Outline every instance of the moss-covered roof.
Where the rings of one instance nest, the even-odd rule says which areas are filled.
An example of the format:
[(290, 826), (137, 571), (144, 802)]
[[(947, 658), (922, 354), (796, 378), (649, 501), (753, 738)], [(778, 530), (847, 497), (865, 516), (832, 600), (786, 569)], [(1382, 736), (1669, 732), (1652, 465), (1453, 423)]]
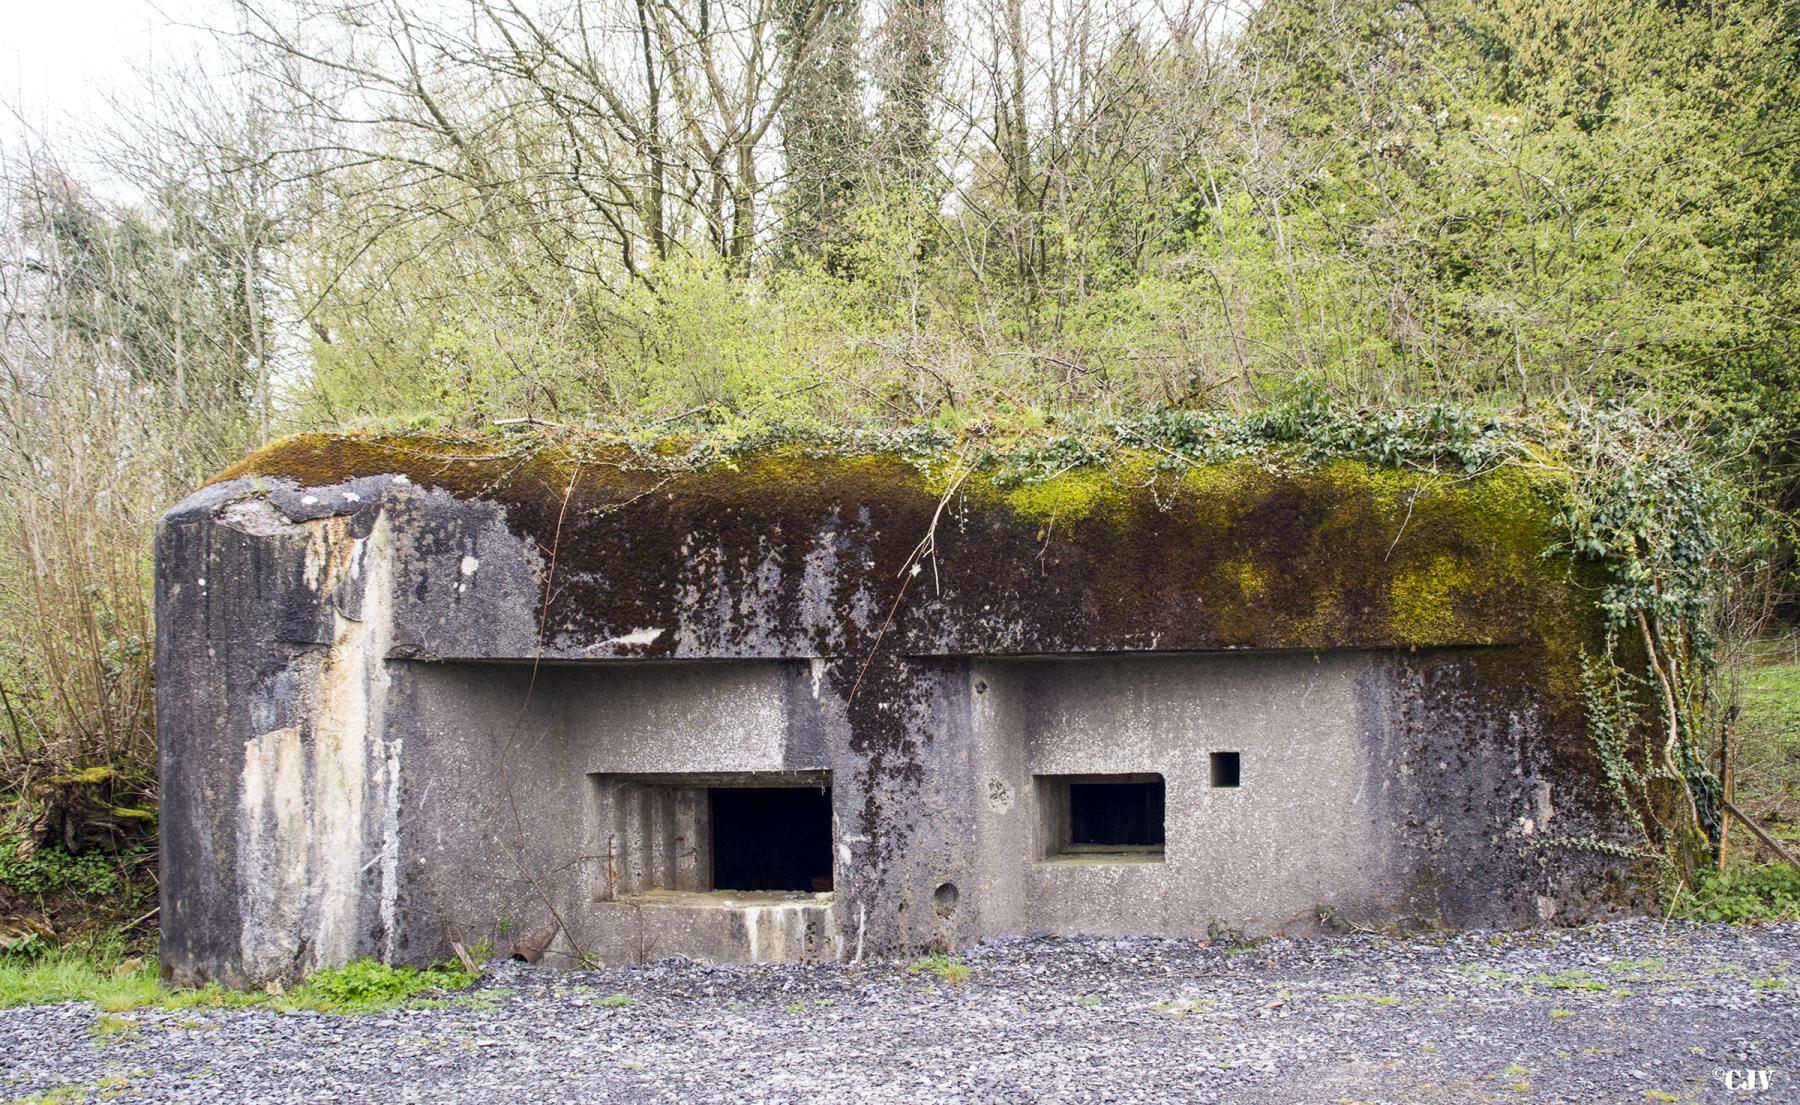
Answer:
[(1021, 482), (990, 466), (967, 473), (953, 461), (789, 445), (697, 465), (581, 435), (480, 436), (312, 434), (278, 440), (218, 476), (219, 481), (253, 475), (320, 487), (381, 474), (401, 474), (417, 485), (503, 506), (510, 529), (542, 550), (556, 549), (555, 624), (579, 630), (666, 624), (673, 581), (692, 568), (697, 549), (719, 550), (715, 571), (741, 577), (771, 562), (793, 575), (822, 550), (866, 558), (864, 571), (839, 574), (837, 601), (848, 611), (847, 575), (893, 593), (937, 516), (935, 549), (894, 628), (914, 641), (943, 636), (951, 619), (961, 648), (1062, 650), (1104, 648), (1305, 648), (1531, 644), (1569, 660), (1593, 634), (1594, 616), (1576, 565), (1556, 554), (1559, 486), (1520, 467), (1499, 467), (1478, 476), (1452, 475), (1339, 459), (1276, 472), (1250, 460), (1174, 465), (1156, 452), (1120, 449), (1101, 463)]

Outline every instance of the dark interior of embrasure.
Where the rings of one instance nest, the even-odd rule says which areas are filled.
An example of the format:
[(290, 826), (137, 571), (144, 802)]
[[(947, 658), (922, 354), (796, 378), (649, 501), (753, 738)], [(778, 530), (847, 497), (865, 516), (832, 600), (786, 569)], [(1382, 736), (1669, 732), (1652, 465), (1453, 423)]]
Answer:
[(1070, 846), (1074, 848), (1103, 847), (1161, 848), (1165, 842), (1164, 825), (1165, 783), (1158, 777), (1153, 779), (1113, 782), (1071, 782), (1069, 786)]
[(828, 892), (832, 887), (831, 789), (818, 787), (716, 787), (709, 790), (712, 821), (714, 890)]

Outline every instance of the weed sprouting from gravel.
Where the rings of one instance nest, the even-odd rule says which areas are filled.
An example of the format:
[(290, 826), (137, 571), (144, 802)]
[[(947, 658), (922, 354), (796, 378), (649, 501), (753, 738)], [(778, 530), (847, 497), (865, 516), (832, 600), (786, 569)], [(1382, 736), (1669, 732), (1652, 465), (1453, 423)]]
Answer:
[(946, 954), (935, 954), (918, 959), (906, 967), (907, 974), (931, 973), (944, 983), (954, 985), (960, 985), (969, 979), (971, 972), (969, 966), (958, 956)]

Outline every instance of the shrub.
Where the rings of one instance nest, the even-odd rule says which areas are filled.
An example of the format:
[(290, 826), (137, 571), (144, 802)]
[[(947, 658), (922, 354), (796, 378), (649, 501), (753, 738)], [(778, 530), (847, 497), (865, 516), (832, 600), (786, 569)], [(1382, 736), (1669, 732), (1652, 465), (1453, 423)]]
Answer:
[(142, 858), (142, 850), (138, 849), (119, 858), (92, 851), (73, 856), (60, 846), (43, 847), (29, 852), (19, 847), (15, 839), (0, 840), (0, 883), (25, 894), (43, 894), (69, 890), (88, 897), (111, 895), (119, 889), (121, 868)]
[(1708, 871), (1698, 873), (1694, 887), (1685, 893), (1678, 893), (1673, 903), (1673, 913), (1691, 920), (1737, 922), (1771, 920), (1800, 920), (1800, 872), (1785, 864), (1774, 864), (1753, 869), (1735, 871), (1724, 874)]

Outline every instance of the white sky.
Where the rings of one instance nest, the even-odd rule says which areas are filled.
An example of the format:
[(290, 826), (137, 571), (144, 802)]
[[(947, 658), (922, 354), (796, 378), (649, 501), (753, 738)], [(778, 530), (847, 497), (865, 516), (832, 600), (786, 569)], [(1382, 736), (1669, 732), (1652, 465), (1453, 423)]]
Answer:
[(156, 60), (168, 61), (193, 54), (202, 37), (181, 23), (196, 21), (196, 13), (214, 5), (198, 0), (0, 0), (0, 142), (12, 142), (28, 131), (56, 133), (91, 122), (104, 112), (104, 94), (132, 88), (134, 69)]

